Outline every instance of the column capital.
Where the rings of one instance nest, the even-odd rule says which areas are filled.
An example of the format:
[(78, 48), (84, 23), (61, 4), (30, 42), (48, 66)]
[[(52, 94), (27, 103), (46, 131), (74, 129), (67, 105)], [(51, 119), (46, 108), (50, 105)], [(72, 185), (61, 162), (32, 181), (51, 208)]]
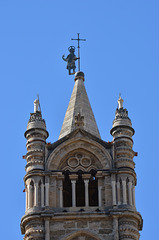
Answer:
[(112, 173), (111, 176), (111, 181), (116, 181), (116, 174)]
[(97, 177), (98, 179), (103, 177), (103, 173), (101, 171), (97, 171), (96, 175), (96, 179)]
[(130, 181), (129, 180), (128, 185), (132, 186), (132, 182)]
[(36, 183), (38, 182), (34, 183), (34, 185), (37, 189), (38, 186), (38, 183)]
[(64, 180), (65, 176), (61, 173), (63, 172), (59, 172), (57, 175), (57, 179)]
[(89, 179), (84, 179), (84, 183), (88, 185), (89, 181)]
[(126, 185), (126, 180), (124, 179), (122, 179), (122, 184), (125, 185)]
[(32, 189), (32, 185), (27, 185), (28, 190)]
[(72, 174), (70, 175), (69, 176), (70, 180), (72, 181), (73, 180), (77, 180), (78, 179), (78, 175), (76, 174)]
[(76, 180), (71, 180), (72, 185), (73, 184), (76, 184)]
[(91, 174), (82, 174), (82, 179), (85, 180), (89, 180), (91, 176)]

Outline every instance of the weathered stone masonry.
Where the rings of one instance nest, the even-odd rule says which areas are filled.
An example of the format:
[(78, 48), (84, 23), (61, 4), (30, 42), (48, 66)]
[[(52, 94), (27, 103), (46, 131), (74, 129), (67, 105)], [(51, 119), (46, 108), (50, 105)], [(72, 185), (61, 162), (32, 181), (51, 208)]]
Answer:
[(31, 113), (25, 134), (27, 141), (27, 152), (25, 158), (27, 162), (26, 167), (26, 174), (24, 178), (26, 199), (26, 210), (21, 222), (21, 230), (25, 240), (33, 240), (37, 239), (46, 240), (105, 240), (138, 240), (140, 235), (139, 232), (142, 228), (142, 218), (140, 214), (136, 209), (135, 199), (136, 174), (134, 169), (135, 165), (133, 159), (136, 154), (133, 150), (133, 142), (132, 137), (135, 133), (128, 115), (128, 111), (123, 108), (123, 100), (119, 96), (118, 107), (116, 110), (115, 117), (111, 131), (113, 138), (112, 142), (106, 142), (101, 139), (95, 119), (89, 101), (84, 84), (84, 74), (78, 71), (75, 75), (75, 84), (68, 108), (65, 117), (59, 138), (55, 143), (45, 143), (48, 135), (45, 122), (39, 109), (39, 100), (34, 100), (34, 113)]

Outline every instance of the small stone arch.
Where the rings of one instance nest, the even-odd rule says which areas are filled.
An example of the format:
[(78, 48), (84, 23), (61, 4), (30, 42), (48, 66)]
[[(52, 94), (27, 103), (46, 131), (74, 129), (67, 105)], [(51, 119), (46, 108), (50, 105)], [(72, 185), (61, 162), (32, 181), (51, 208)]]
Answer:
[(58, 169), (61, 163), (67, 154), (68, 154), (73, 151), (81, 149), (81, 150), (89, 152), (97, 158), (101, 165), (101, 168), (104, 169), (110, 169), (111, 167), (111, 161), (112, 159), (108, 151), (100, 144), (90, 139), (78, 138), (74, 139), (70, 139), (66, 141), (57, 147), (50, 155), (46, 163), (46, 170), (54, 170)]
[(29, 178), (26, 180), (26, 184), (27, 186), (32, 184), (33, 186), (35, 183), (35, 182), (34, 178)]
[(97, 235), (93, 233), (88, 231), (87, 231), (82, 230), (78, 231), (72, 234), (70, 234), (65, 238), (61, 240), (79, 240), (78, 236), (79, 237), (86, 237), (87, 239), (90, 238), (90, 240), (101, 240)]

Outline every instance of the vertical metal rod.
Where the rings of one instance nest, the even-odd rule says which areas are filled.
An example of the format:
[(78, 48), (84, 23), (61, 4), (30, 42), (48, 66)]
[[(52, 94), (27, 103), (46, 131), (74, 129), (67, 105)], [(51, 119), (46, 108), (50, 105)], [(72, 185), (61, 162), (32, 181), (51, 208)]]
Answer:
[(82, 41), (86, 41), (86, 39), (80, 39), (79, 36), (80, 33), (77, 33), (78, 37), (77, 39), (70, 39), (73, 40), (77, 40), (78, 42), (78, 48), (77, 46), (78, 50), (78, 71), (80, 71), (80, 49), (79, 42)]
[(80, 71), (80, 50), (79, 41), (80, 41), (79, 37), (79, 33), (77, 33), (78, 35), (78, 71)]
[(78, 71), (80, 71), (80, 51), (78, 46)]

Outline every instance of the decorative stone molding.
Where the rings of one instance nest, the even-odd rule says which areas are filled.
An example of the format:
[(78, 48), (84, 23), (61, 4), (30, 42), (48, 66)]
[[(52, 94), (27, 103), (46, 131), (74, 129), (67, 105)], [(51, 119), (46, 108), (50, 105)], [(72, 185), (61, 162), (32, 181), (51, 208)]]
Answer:
[(84, 125), (84, 116), (80, 116), (82, 115), (79, 113), (75, 116), (75, 126), (78, 127), (83, 127)]
[(47, 160), (46, 165), (46, 169), (50, 170), (51, 169), (59, 169), (62, 164), (62, 161), (65, 161), (66, 156), (69, 154), (74, 151), (78, 151), (78, 153), (80, 148), (80, 152), (87, 152), (95, 157), (98, 165), (98, 168), (102, 168), (107, 169), (111, 167), (111, 159), (112, 159), (109, 153), (104, 147), (90, 139), (88, 140), (84, 138), (83, 138), (71, 139), (62, 144), (53, 151)]
[(84, 236), (89, 237), (93, 240), (101, 240), (96, 234), (89, 231), (81, 230), (80, 231), (76, 231), (75, 233), (70, 234), (65, 238), (61, 239), (64, 240), (70, 240), (76, 237), (80, 236)]

